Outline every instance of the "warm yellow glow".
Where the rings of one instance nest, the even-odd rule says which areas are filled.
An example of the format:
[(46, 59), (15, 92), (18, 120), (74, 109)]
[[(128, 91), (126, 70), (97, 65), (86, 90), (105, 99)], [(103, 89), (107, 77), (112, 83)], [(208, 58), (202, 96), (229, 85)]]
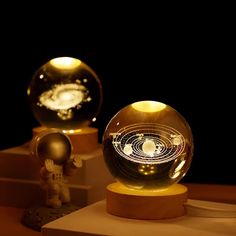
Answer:
[(92, 122), (95, 122), (96, 121), (96, 117), (95, 116), (92, 120)]
[(72, 83), (67, 83), (69, 84), (60, 84), (54, 85), (54, 87), (42, 93), (39, 98), (40, 103), (47, 108), (51, 110), (61, 111), (64, 110), (63, 112), (71, 108), (73, 108), (77, 106), (82, 102), (83, 102), (84, 96), (84, 91), (80, 89), (84, 89), (80, 85)]
[(175, 169), (174, 172), (171, 177), (173, 179), (177, 178), (182, 172), (181, 171), (181, 170), (185, 164), (186, 162), (186, 160), (182, 160)]
[(153, 156), (154, 153), (156, 149), (156, 145), (155, 144), (152, 140), (147, 140), (143, 143), (142, 148), (143, 152), (147, 155), (149, 156)]
[(161, 189), (148, 190), (138, 189), (131, 189), (118, 182), (108, 185), (107, 187), (110, 191), (122, 194), (132, 195), (143, 196), (164, 196), (173, 195), (185, 192), (187, 191), (187, 188), (185, 186), (178, 184), (174, 184), (168, 187), (169, 188)]
[(147, 164), (146, 165), (142, 164), (141, 164), (138, 169), (139, 173), (145, 175), (152, 175), (156, 173), (157, 171), (157, 170), (156, 166)]
[(174, 179), (178, 177), (181, 173), (180, 171), (176, 172), (175, 172), (173, 176), (170, 178)]
[(172, 140), (172, 144), (177, 146), (181, 144), (182, 144), (182, 140), (181, 135), (174, 135), (173, 139)]
[(66, 92), (62, 93), (61, 92), (60, 98), (64, 101), (69, 101), (73, 99), (74, 98), (73, 94)]
[(58, 57), (60, 58), (55, 58), (51, 60), (50, 59), (50, 64), (55, 67), (59, 69), (67, 70), (71, 70), (76, 68), (77, 67), (81, 64), (81, 61), (78, 59), (70, 57)]
[(73, 130), (63, 130), (63, 133), (68, 134), (74, 134), (82, 132), (81, 131), (81, 129), (77, 129)]
[(123, 150), (126, 155), (128, 155), (132, 154), (133, 150), (131, 145), (130, 144), (126, 144)]
[(132, 104), (132, 106), (135, 110), (143, 112), (158, 112), (164, 109), (165, 109), (166, 105), (164, 103), (153, 101), (143, 101), (139, 102), (136, 102)]
[(50, 145), (50, 147), (54, 156), (56, 156), (60, 157), (62, 152), (64, 151), (64, 144), (60, 142), (51, 142)]
[(177, 167), (176, 167), (174, 172), (176, 172), (180, 171), (186, 162), (186, 160), (182, 160)]
[(27, 90), (27, 95), (30, 95), (31, 91), (29, 87)]

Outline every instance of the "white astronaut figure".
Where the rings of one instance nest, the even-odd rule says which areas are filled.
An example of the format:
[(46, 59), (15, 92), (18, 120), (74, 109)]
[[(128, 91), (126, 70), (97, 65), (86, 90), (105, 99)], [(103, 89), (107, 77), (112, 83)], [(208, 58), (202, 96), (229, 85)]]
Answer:
[(60, 208), (62, 204), (70, 202), (70, 194), (68, 186), (66, 180), (66, 175), (72, 175), (76, 173), (76, 170), (82, 166), (82, 161), (79, 156), (75, 155), (71, 155), (72, 147), (70, 142), (68, 138), (64, 134), (59, 131), (55, 131), (51, 132), (48, 131), (45, 135), (40, 134), (40, 137), (35, 137), (33, 144), (34, 153), (39, 158), (41, 165), (40, 174), (40, 178), (41, 186), (46, 192), (46, 205), (53, 208)]

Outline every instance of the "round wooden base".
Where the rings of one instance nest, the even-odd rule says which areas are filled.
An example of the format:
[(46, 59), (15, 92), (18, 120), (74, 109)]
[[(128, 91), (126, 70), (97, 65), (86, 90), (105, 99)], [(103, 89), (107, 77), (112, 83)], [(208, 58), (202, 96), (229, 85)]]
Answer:
[[(65, 134), (69, 137), (73, 147), (73, 153), (76, 154), (83, 154), (88, 153), (92, 151), (97, 149), (99, 147), (98, 138), (98, 128), (86, 127), (81, 129), (76, 130), (73, 132), (66, 132)], [(48, 129), (45, 127), (36, 127), (32, 129), (33, 137), (41, 132), (46, 129)]]
[(123, 185), (119, 183), (114, 183), (107, 186), (107, 212), (113, 215), (129, 218), (138, 219), (144, 219), (148, 220), (163, 219), (173, 218), (181, 216), (185, 214), (184, 202), (187, 200), (187, 188), (184, 186), (179, 184), (175, 184), (164, 190), (157, 191), (143, 190), (137, 190), (129, 189)]

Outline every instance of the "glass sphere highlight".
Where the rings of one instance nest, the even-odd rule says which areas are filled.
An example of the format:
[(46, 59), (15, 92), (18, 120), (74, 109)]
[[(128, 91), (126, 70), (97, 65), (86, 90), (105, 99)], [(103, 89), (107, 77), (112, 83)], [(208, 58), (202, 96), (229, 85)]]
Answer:
[(102, 98), (102, 87), (99, 79), (95, 72), (87, 65), (78, 59), (69, 57), (59, 57), (51, 60), (39, 68), (34, 75), (29, 85), (27, 92), (33, 113), (36, 118), (40, 123), (42, 125), (49, 128), (58, 128), (64, 130), (75, 130), (89, 125), (94, 121), (95, 121), (101, 106)]
[(186, 173), (190, 166), (193, 154), (193, 139), (191, 130), (186, 120), (174, 109), (166, 104), (154, 101), (141, 101), (129, 105), (120, 110), (109, 122), (105, 130), (103, 137), (103, 151), (106, 164), (112, 175), (120, 182), (129, 188), (138, 189), (143, 189), (158, 190), (166, 188), (171, 185), (178, 182)]

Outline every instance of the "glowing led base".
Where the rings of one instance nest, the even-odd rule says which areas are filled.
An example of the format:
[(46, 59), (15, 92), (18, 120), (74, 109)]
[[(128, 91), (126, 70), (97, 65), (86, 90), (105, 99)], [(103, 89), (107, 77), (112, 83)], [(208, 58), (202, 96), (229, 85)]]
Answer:
[(114, 183), (107, 186), (107, 212), (114, 215), (127, 218), (140, 219), (152, 220), (157, 219), (164, 219), (173, 218), (181, 216), (185, 214), (185, 210), (184, 203), (187, 199), (187, 189), (185, 186), (178, 184), (174, 184), (164, 190), (155, 191), (149, 190), (136, 190), (128, 188), (123, 185), (119, 183)]
[(118, 182), (108, 185), (107, 188), (108, 190), (122, 194), (138, 196), (169, 196), (179, 194), (183, 192), (187, 191), (187, 189), (184, 185), (178, 184), (174, 184), (171, 186), (165, 189), (149, 190), (143, 189), (145, 190), (138, 190), (130, 188), (128, 188), (122, 184)]

